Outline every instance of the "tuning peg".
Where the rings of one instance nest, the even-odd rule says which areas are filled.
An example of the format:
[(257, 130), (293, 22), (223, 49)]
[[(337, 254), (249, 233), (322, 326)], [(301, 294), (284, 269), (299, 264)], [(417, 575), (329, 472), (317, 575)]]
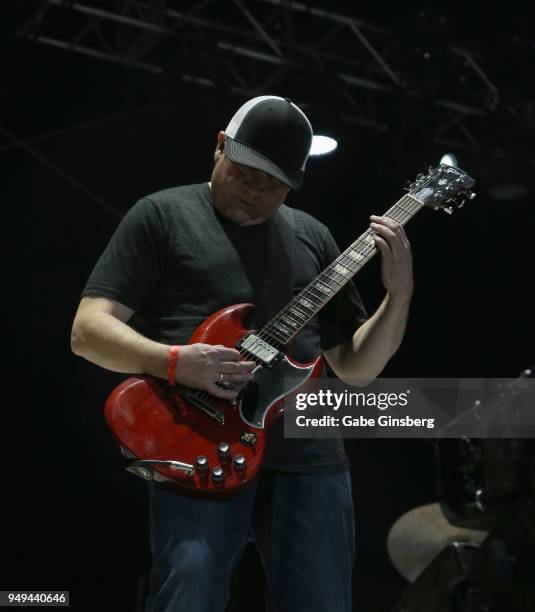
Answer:
[(416, 183), (412, 183), (411, 181), (406, 181), (403, 188), (407, 191), (411, 191), (417, 187)]
[(471, 191), (470, 190), (467, 194), (467, 196), (469, 200), (473, 200), (476, 196), (476, 193)]
[(424, 179), (425, 178), (424, 174), (420, 173), (416, 176), (416, 181), (420, 181)]
[(453, 209), (450, 205), (450, 207), (443, 207), (444, 212), (445, 212), (450, 215), (453, 213)]

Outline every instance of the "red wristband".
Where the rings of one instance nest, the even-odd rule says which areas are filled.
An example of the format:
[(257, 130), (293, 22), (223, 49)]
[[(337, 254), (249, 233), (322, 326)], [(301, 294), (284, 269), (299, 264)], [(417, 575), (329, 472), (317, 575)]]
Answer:
[(176, 370), (179, 354), (180, 346), (172, 346), (169, 350), (167, 364), (168, 383), (172, 386), (176, 386)]

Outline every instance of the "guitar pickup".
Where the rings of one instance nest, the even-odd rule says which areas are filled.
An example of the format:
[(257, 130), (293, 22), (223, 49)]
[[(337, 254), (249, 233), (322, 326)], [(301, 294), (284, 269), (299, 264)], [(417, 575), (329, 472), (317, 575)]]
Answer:
[(260, 360), (262, 365), (269, 369), (273, 368), (283, 357), (283, 353), (253, 333), (243, 338), (235, 345), (238, 350), (246, 350), (251, 356)]

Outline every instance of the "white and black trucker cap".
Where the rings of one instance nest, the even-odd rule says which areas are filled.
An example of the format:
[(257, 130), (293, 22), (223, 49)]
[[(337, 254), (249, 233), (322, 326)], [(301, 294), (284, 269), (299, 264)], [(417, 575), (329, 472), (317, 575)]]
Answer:
[(312, 141), (313, 134), (311, 125), (304, 113), (288, 99), (275, 96), (259, 96), (250, 100), (240, 107), (232, 118), (225, 131), (225, 153), (234, 162), (258, 169), (276, 178), (294, 190), (300, 189), (303, 181), (305, 167)]

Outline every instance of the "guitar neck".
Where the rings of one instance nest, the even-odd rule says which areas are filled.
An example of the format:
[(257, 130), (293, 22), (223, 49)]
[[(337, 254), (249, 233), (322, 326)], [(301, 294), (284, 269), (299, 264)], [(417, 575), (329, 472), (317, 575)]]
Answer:
[[(286, 344), (306, 325), (316, 316), (319, 312), (353, 277), (375, 254), (377, 250), (373, 236), (375, 232), (369, 228), (298, 294), (276, 315), (262, 329), (260, 334), (269, 336), (282, 345)], [(422, 202), (410, 195), (405, 195), (382, 216), (391, 218), (403, 225), (407, 223), (423, 206)]]

